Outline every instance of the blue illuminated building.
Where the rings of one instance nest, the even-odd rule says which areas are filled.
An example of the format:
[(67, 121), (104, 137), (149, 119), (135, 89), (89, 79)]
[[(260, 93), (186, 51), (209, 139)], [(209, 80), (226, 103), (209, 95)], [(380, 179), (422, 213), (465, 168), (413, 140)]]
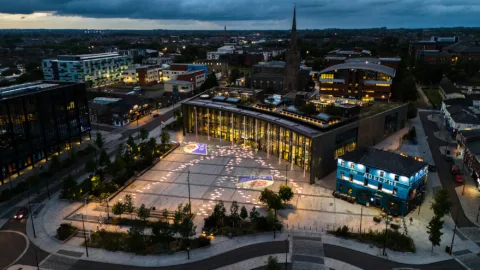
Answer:
[(347, 153), (337, 160), (336, 189), (342, 198), (368, 206), (376, 207), (383, 210), (392, 215), (405, 215), (423, 200), (427, 178), (428, 168), (428, 164), (420, 161), (391, 152), (372, 148), (364, 150), (357, 150)]

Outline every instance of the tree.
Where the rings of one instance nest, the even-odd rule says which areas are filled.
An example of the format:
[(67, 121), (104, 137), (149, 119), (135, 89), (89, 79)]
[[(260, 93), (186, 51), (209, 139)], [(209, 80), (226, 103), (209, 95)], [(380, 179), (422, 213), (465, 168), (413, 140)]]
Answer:
[(117, 201), (112, 207), (112, 213), (116, 215), (119, 215), (121, 219), (121, 215), (125, 212), (125, 206), (121, 201)]
[(168, 221), (158, 221), (160, 222), (155, 222), (152, 227), (152, 233), (158, 240), (169, 239), (173, 236), (175, 232), (174, 230)]
[(233, 68), (235, 69), (232, 69), (228, 78), (228, 82), (231, 83), (235, 83), (238, 78), (240, 78), (240, 72), (238, 68)]
[(169, 143), (170, 139), (170, 134), (168, 132), (164, 131), (162, 131), (161, 136), (161, 143), (165, 145), (165, 144)]
[(258, 211), (255, 206), (254, 206), (250, 212), (249, 215), (249, 217), (251, 221), (255, 221), (256, 219), (260, 217), (260, 213)]
[(148, 207), (147, 209), (143, 203), (137, 210), (137, 214), (139, 218), (143, 219), (143, 220), (146, 224), (146, 220), (149, 216), (150, 217), (151, 210)]
[(102, 149), (104, 145), (104, 140), (103, 136), (101, 132), (97, 132), (96, 134), (96, 138), (94, 142), (94, 143), (97, 147), (98, 149)]
[(146, 252), (146, 246), (144, 230), (143, 228), (133, 227), (128, 230), (127, 246), (129, 251), (133, 252), (137, 254), (145, 254)]
[(99, 166), (109, 166), (111, 162), (110, 163), (110, 159), (108, 155), (104, 149), (103, 148), (100, 154), (98, 162), (99, 162)]
[(230, 215), (233, 216), (238, 216), (238, 211), (239, 207), (237, 201), (233, 201), (230, 207)]
[(88, 160), (85, 164), (85, 171), (89, 173), (93, 173), (95, 171), (96, 167), (95, 161), (92, 159)]
[(137, 151), (137, 146), (133, 137), (130, 135), (127, 140), (127, 145), (130, 149), (130, 151), (135, 152)]
[(433, 252), (434, 245), (435, 246), (439, 246), (441, 241), (441, 236), (444, 234), (440, 231), (442, 230), (444, 221), (439, 218), (441, 217), (437, 216), (434, 216), (431, 220), (427, 226), (427, 232), (429, 235), (429, 240), (432, 244), (432, 247), (431, 252)]
[(292, 199), (294, 194), (291, 187), (287, 185), (281, 185), (279, 191), (279, 195), (281, 200), (285, 203), (286, 203)]
[(59, 157), (57, 155), (53, 155), (50, 161), (49, 171), (52, 173), (54, 173), (58, 172), (61, 168), (62, 165), (61, 164)]
[(216, 76), (213, 72), (211, 73), (210, 73), (203, 84), (202, 83), (201, 90), (204, 91), (210, 89), (214, 87), (219, 86)]
[(142, 130), (141, 128), (139, 132), (140, 134), (140, 140), (143, 141), (147, 139), (149, 135), (149, 133), (146, 129), (142, 128)]
[(134, 211), (135, 211), (135, 207), (134, 207), (132, 198), (130, 194), (126, 194), (123, 200), (124, 202), (124, 206), (125, 212), (130, 214), (131, 216)]
[(272, 256), (269, 256), (266, 262), (265, 269), (266, 270), (280, 270), (281, 268), (277, 258)]
[(261, 193), (260, 200), (261, 202), (266, 203), (269, 209), (277, 210), (282, 208), (282, 201), (279, 195), (279, 194), (276, 193), (269, 189), (265, 188)]
[(240, 213), (240, 216), (243, 221), (248, 217), (248, 212), (245, 206), (242, 206)]
[(449, 199), (449, 196), (447, 190), (443, 189), (441, 189), (434, 193), (434, 201), (431, 206), (431, 208), (436, 216), (440, 218), (440, 219), (449, 212), (452, 205), (452, 203)]
[(63, 198), (73, 200), (79, 197), (80, 195), (80, 190), (77, 183), (71, 174), (70, 174), (63, 179), (62, 190), (62, 194)]

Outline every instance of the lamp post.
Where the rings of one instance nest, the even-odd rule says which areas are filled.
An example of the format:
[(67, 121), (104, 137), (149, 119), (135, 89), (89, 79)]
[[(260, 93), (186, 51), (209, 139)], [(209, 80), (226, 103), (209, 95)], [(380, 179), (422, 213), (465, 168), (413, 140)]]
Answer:
[(287, 268), (288, 266), (288, 257), (289, 243), (289, 239), (290, 235), (288, 235), (286, 240), (285, 253), (285, 270), (289, 269)]
[(288, 161), (286, 165), (285, 163), (285, 185), (289, 186), (288, 185), (287, 179), (288, 167)]
[(387, 213), (386, 218), (385, 224), (386, 224), (384, 237), (384, 241), (383, 254), (382, 252), (383, 256), (386, 256), (386, 245), (387, 239), (388, 223), (388, 215)]
[(32, 247), (34, 251), (34, 254), (36, 262), (37, 270), (40, 270), (39, 265), (38, 259), (37, 252), (35, 247)]
[[(450, 250), (449, 254), (452, 255), (452, 253), (454, 241), (455, 236), (457, 227), (458, 220), (460, 209), (460, 207), (457, 208), (457, 212), (456, 216), (454, 229), (453, 233), (452, 240), (450, 248)], [(478, 213), (477, 215), (477, 222), (478, 220)], [(480, 208), (479, 209), (480, 211)]]
[(30, 194), (28, 196), (27, 194), (28, 205), (29, 207), (30, 215), (32, 226), (34, 237), (35, 238), (36, 238), (36, 234), (34, 224), (33, 218), (33, 214), (29, 198)]
[(362, 226), (363, 212), (363, 205), (361, 205), (361, 210), (360, 225), (360, 233), (362, 233)]
[(82, 220), (83, 229), (84, 233), (85, 246), (86, 252), (86, 256), (89, 257), (88, 250), (88, 243), (86, 233), (84, 221), (83, 214), (81, 214)]

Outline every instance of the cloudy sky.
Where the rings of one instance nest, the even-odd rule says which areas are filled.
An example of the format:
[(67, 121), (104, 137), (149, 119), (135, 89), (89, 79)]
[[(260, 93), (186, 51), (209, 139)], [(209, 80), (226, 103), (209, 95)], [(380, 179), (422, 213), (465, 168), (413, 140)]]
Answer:
[(394, 28), (423, 27), (480, 26), (480, 0), (0, 0), (0, 28), (64, 28), (95, 29), (191, 29), (195, 30), (212, 29), (223, 29), (224, 24), (229, 29), (288, 29), (291, 24), (293, 2), (297, 4), (298, 29), (351, 28), (360, 28), (383, 27)]

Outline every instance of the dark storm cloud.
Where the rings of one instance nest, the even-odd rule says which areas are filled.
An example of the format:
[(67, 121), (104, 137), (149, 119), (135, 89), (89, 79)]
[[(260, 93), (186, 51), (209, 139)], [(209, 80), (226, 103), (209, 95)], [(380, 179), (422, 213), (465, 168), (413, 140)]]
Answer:
[[(70, 15), (93, 18), (120, 18), (166, 20), (230, 21), (246, 21), (291, 20), (293, 1), (285, 0), (121, 0), (0, 0), (0, 13), (23, 14), (30, 14), (36, 12), (51, 12), (59, 16), (66, 16)], [(333, 23), (329, 20), (335, 19), (338, 27), (350, 27), (361, 26), (365, 24), (408, 26), (416, 26), (412, 23), (418, 24), (435, 22), (439, 25), (450, 24), (473, 26), (480, 25), (480, 0), (296, 0), (299, 19), (299, 27), (308, 28), (322, 28), (321, 24)]]

